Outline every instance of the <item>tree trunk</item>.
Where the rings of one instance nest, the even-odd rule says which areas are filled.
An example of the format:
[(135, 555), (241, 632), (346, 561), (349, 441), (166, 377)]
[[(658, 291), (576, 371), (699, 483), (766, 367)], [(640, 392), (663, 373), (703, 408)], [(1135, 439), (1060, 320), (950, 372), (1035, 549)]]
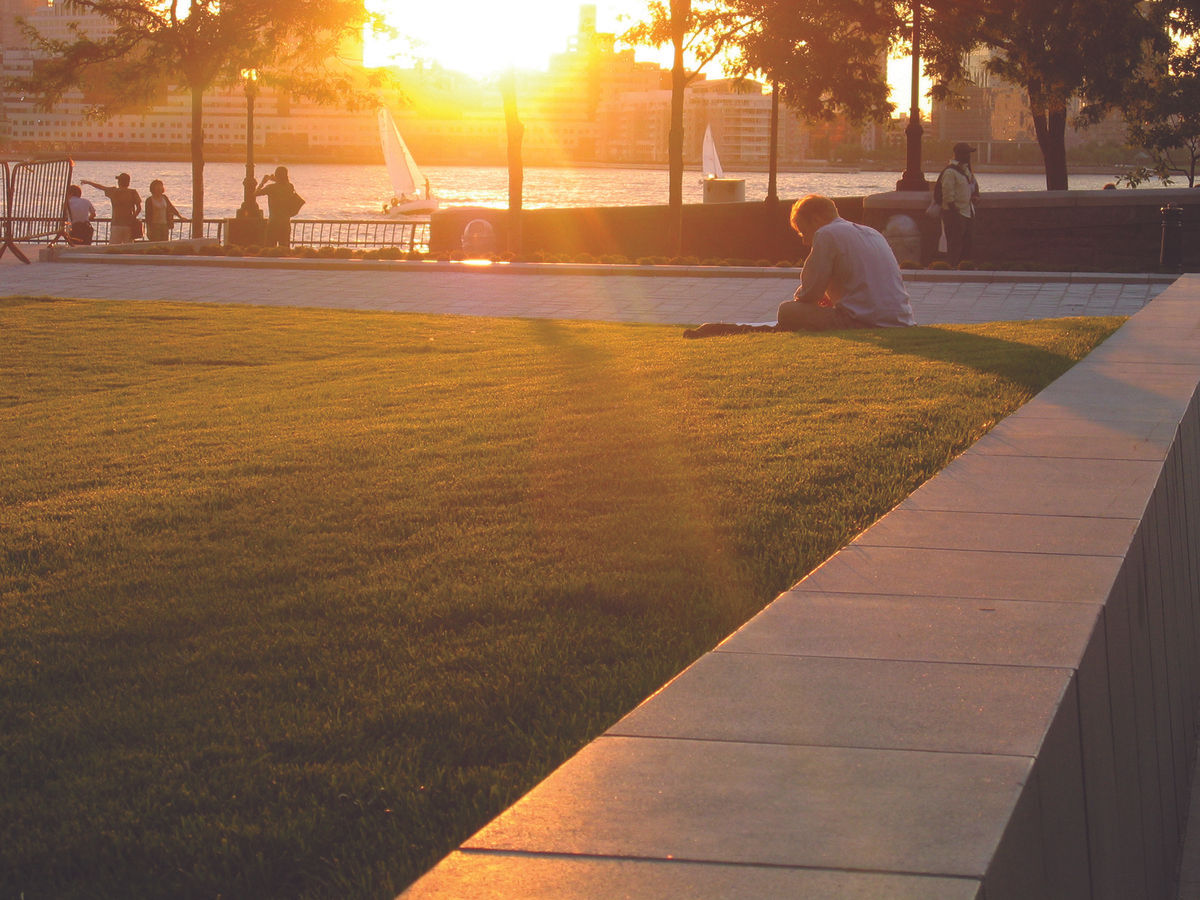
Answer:
[(771, 87), (770, 129), (769, 133), (768, 178), (767, 198), (768, 202), (773, 204), (778, 202), (777, 183), (778, 156), (779, 120), (779, 91), (777, 82), (773, 81)]
[(203, 238), (204, 216), (204, 147), (203, 124), (203, 91), (199, 88), (194, 86), (191, 90), (191, 153), (192, 175), (192, 203), (191, 234), (193, 238)]
[(521, 226), (523, 195), (523, 172), (522, 149), (524, 127), (518, 115), (515, 81), (515, 75), (511, 70), (502, 81), (502, 92), (507, 134), (507, 153), (509, 188), (508, 235), (508, 253), (520, 254), (522, 246), (522, 231)]
[(684, 42), (692, 0), (671, 0), (671, 23), (673, 54), (671, 110), (669, 137), (669, 191), (668, 252), (677, 256), (683, 253), (683, 211), (682, 207), (684, 95), (687, 80), (683, 57)]
[(1056, 104), (1052, 105), (1040, 103), (1031, 95), (1031, 109), (1037, 140), (1043, 156), (1047, 190), (1068, 190), (1068, 174), (1065, 149), (1066, 109)]

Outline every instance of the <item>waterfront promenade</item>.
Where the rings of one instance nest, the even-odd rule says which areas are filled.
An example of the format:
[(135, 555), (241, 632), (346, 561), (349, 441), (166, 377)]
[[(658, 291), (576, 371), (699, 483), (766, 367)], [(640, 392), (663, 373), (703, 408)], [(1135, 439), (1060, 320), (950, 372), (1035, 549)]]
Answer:
[[(545, 318), (684, 325), (713, 321), (774, 322), (778, 304), (790, 298), (799, 278), (795, 269), (645, 269), (637, 274), (612, 274), (621, 267), (571, 266), (474, 266), (458, 264), (423, 264), (203, 258), (189, 260), (149, 256), (105, 257), (101, 260), (17, 265), (9, 253), (0, 258), (0, 296), (18, 294), (100, 299), (162, 300), (380, 310), (416, 313)], [(1172, 281), (1168, 276), (921, 271), (906, 276), (914, 310), (920, 324), (963, 323), (1084, 315), (1133, 315)]]

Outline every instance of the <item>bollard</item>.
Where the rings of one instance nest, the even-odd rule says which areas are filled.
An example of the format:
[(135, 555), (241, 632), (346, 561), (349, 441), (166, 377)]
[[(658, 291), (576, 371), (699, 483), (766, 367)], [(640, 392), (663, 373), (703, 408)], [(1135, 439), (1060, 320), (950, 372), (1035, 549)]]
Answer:
[(1170, 203), (1160, 209), (1162, 227), (1159, 265), (1162, 271), (1182, 272), (1182, 224), (1183, 208)]
[(485, 219), (480, 218), (472, 220), (465, 226), (461, 241), (463, 254), (469, 259), (485, 259), (497, 253), (497, 239), (493, 225)]

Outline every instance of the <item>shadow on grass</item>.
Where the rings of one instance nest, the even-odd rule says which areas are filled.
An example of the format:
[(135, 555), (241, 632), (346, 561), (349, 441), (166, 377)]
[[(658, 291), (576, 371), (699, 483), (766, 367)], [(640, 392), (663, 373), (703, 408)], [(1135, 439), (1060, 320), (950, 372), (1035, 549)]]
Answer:
[[(925, 326), (905, 329), (872, 329), (854, 330), (836, 333), (841, 339), (896, 353), (920, 357), (932, 361), (965, 367), (980, 373), (997, 376), (1031, 391), (1038, 391), (1052, 379), (1069, 370), (1082, 357), (1048, 350), (1025, 341), (1009, 340), (944, 326)], [(1112, 330), (1112, 319), (1106, 325), (1085, 320), (1081, 324), (1088, 335)], [(1022, 333), (1027, 334), (1029, 323), (1022, 323)]]

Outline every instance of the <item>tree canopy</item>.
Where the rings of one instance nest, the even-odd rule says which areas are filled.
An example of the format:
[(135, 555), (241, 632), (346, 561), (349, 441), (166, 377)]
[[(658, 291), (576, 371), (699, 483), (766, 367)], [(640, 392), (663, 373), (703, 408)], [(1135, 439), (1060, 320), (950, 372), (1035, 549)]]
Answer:
[(976, 12), (975, 26), (964, 29), (965, 42), (994, 50), (986, 69), (1026, 91), (1036, 135), (1045, 163), (1047, 189), (1067, 189), (1068, 183), (1064, 137), (1073, 99), (1080, 100), (1084, 120), (1095, 120), (1119, 104), (1149, 52), (1164, 45), (1165, 33), (1154, 6), (1137, 0), (973, 0), (963, 5)]
[(965, 56), (981, 47), (993, 51), (984, 69), (1024, 90), (1045, 164), (1047, 188), (1066, 189), (1065, 127), (1079, 105), (1082, 121), (1095, 121), (1128, 99), (1131, 85), (1137, 84), (1149, 55), (1165, 53), (1169, 42), (1163, 10), (1172, 9), (1178, 33), (1195, 34), (1200, 18), (1200, 0), (1148, 2), (1141, 0), (807, 0), (803, 5), (787, 0), (672, 0), (670, 6), (654, 0), (649, 21), (625, 33), (625, 41), (660, 46), (672, 37), (672, 24), (682, 26), (683, 48), (707, 62), (723, 52), (732, 71), (764, 77), (776, 85), (787, 105), (812, 121), (842, 115), (857, 121), (886, 118), (892, 111), (882, 59), (910, 49), (914, 3), (920, 2), (923, 23), (920, 58), (924, 72), (934, 80), (933, 96), (947, 98), (966, 77)]
[(1200, 151), (1200, 49), (1192, 39), (1198, 29), (1197, 9), (1189, 3), (1166, 9), (1164, 15), (1171, 40), (1166, 51), (1152, 54), (1128, 87), (1122, 107), (1127, 123), (1130, 143), (1148, 151), (1152, 164), (1134, 169), (1120, 179), (1133, 186), (1155, 177), (1168, 185), (1173, 175), (1183, 175), (1189, 187), (1195, 187)]
[(77, 13), (99, 15), (110, 24), (109, 34), (94, 37), (76, 28), (69, 40), (50, 40), (25, 25), (38, 57), (32, 75), (13, 84), (49, 109), (72, 87), (85, 87), (103, 116), (146, 103), (166, 83), (187, 88), (192, 98), (191, 149), (193, 176), (193, 234), (199, 236), (203, 218), (203, 94), (216, 86), (238, 82), (242, 69), (256, 69), (262, 81), (294, 95), (329, 103), (337, 98), (350, 105), (366, 101), (360, 72), (338, 60), (339, 49), (348, 41), (359, 41), (365, 26), (383, 30), (380, 18), (366, 9), (362, 0), (187, 0), (186, 5), (177, 0), (69, 0)]

